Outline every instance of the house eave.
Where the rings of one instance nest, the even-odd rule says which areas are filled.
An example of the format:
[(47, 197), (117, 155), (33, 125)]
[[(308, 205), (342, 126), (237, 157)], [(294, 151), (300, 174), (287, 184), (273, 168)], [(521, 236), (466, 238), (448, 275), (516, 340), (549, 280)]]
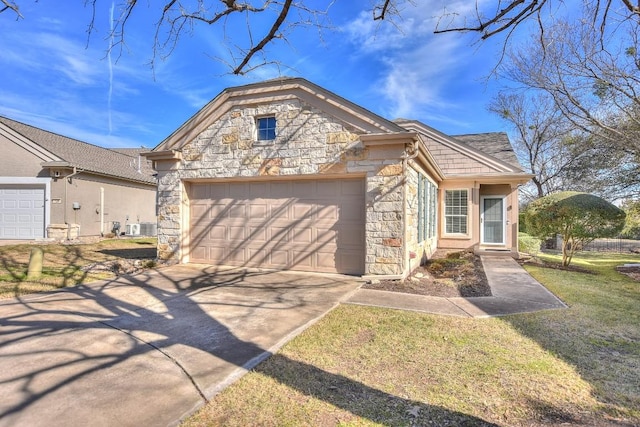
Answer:
[(140, 155), (150, 160), (155, 161), (164, 161), (168, 160), (172, 161), (181, 160), (182, 158), (182, 152), (171, 149), (170, 150), (154, 151), (141, 153)]
[(80, 167), (65, 161), (52, 161), (50, 162), (44, 162), (40, 165), (45, 169), (63, 169), (76, 170), (80, 173), (103, 177), (141, 184), (155, 186), (157, 181), (154, 179), (136, 179), (132, 177), (128, 177), (119, 175), (111, 174)]
[(444, 181), (445, 175), (430, 151), (428, 149), (425, 142), (420, 134), (418, 134), (419, 146), (419, 150), (418, 159), (422, 160), (429, 170), (439, 181)]
[(525, 184), (536, 175), (529, 174), (472, 174), (461, 174), (459, 175), (446, 175), (444, 181), (449, 182), (475, 181), (482, 184), (516, 184), (520, 185)]
[(360, 135), (360, 139), (365, 146), (389, 145), (398, 144), (405, 144), (408, 142), (414, 142), (418, 140), (418, 134), (415, 132), (394, 132), (392, 133), (373, 133)]

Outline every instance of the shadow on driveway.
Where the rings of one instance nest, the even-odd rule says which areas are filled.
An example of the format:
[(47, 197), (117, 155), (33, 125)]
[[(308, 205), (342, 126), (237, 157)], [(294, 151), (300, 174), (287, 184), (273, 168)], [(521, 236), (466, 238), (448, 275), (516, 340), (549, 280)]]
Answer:
[[(209, 266), (181, 265), (161, 269), (134, 276), (0, 302), (0, 426), (68, 426), (81, 425), (104, 426), (120, 425), (127, 426), (174, 424), (200, 406), (219, 391), (272, 354), (280, 347), (349, 296), (360, 284), (354, 279), (343, 276), (219, 269)], [(421, 408), (423, 414), (438, 412), (479, 425), (489, 425), (480, 420), (393, 396), (344, 377), (277, 356), (278, 364), (287, 368), (269, 374), (295, 388), (305, 391), (304, 380), (321, 381), (327, 383), (327, 393), (317, 396), (358, 415), (377, 419), (381, 410), (371, 407), (386, 403)], [(362, 402), (350, 398), (354, 393), (363, 396)], [(303, 377), (311, 371), (313, 379)]]
[(357, 287), (359, 283), (346, 277), (217, 269), (209, 266), (175, 266), (115, 280), (80, 286), (46, 294), (34, 295), (0, 302), (0, 425), (161, 425), (173, 422), (200, 405), (226, 384), (269, 355), (285, 342), (336, 305), (338, 301)]

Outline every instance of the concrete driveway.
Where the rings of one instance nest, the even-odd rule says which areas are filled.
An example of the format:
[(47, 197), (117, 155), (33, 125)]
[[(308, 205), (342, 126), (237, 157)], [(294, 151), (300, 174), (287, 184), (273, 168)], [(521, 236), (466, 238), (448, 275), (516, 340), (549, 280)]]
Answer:
[(211, 266), (181, 265), (56, 292), (0, 301), (0, 426), (115, 426), (170, 425), (176, 423), (322, 316), (340, 301), (346, 299), (360, 284), (354, 279), (342, 276), (218, 269)]

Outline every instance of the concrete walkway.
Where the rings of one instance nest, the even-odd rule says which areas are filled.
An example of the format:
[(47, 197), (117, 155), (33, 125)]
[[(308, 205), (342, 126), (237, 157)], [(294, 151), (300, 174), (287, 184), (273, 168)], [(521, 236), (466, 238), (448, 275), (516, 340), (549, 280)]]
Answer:
[(511, 257), (481, 256), (482, 263), (492, 292), (492, 296), (467, 298), (460, 297), (448, 298), (416, 295), (376, 290), (360, 289), (350, 297), (346, 303), (407, 310), (453, 316), (478, 318), (500, 316), (544, 310), (566, 308), (565, 304), (532, 277)]

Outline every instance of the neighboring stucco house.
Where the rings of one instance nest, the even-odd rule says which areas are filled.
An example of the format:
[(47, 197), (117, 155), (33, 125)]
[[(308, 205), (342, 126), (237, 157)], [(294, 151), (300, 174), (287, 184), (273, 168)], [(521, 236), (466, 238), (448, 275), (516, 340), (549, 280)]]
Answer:
[(158, 176), (158, 222), (159, 256), (170, 261), (396, 277), (404, 277), (423, 260), (431, 256), (437, 248), (452, 248), (517, 252), (518, 186), (530, 179), (518, 163), (505, 133), (451, 137), (414, 120), (389, 121), (302, 78), (286, 78), (226, 89), (145, 156), (154, 161)]
[(138, 232), (131, 224), (149, 223), (154, 225), (150, 228), (155, 234), (156, 214), (156, 184), (155, 173), (145, 158), (140, 156), (141, 149), (107, 149), (56, 134), (0, 116), (0, 148), (2, 155), (0, 166), (0, 239), (13, 239), (74, 238), (80, 236), (103, 235), (112, 231), (114, 222), (119, 222), (123, 231)]

